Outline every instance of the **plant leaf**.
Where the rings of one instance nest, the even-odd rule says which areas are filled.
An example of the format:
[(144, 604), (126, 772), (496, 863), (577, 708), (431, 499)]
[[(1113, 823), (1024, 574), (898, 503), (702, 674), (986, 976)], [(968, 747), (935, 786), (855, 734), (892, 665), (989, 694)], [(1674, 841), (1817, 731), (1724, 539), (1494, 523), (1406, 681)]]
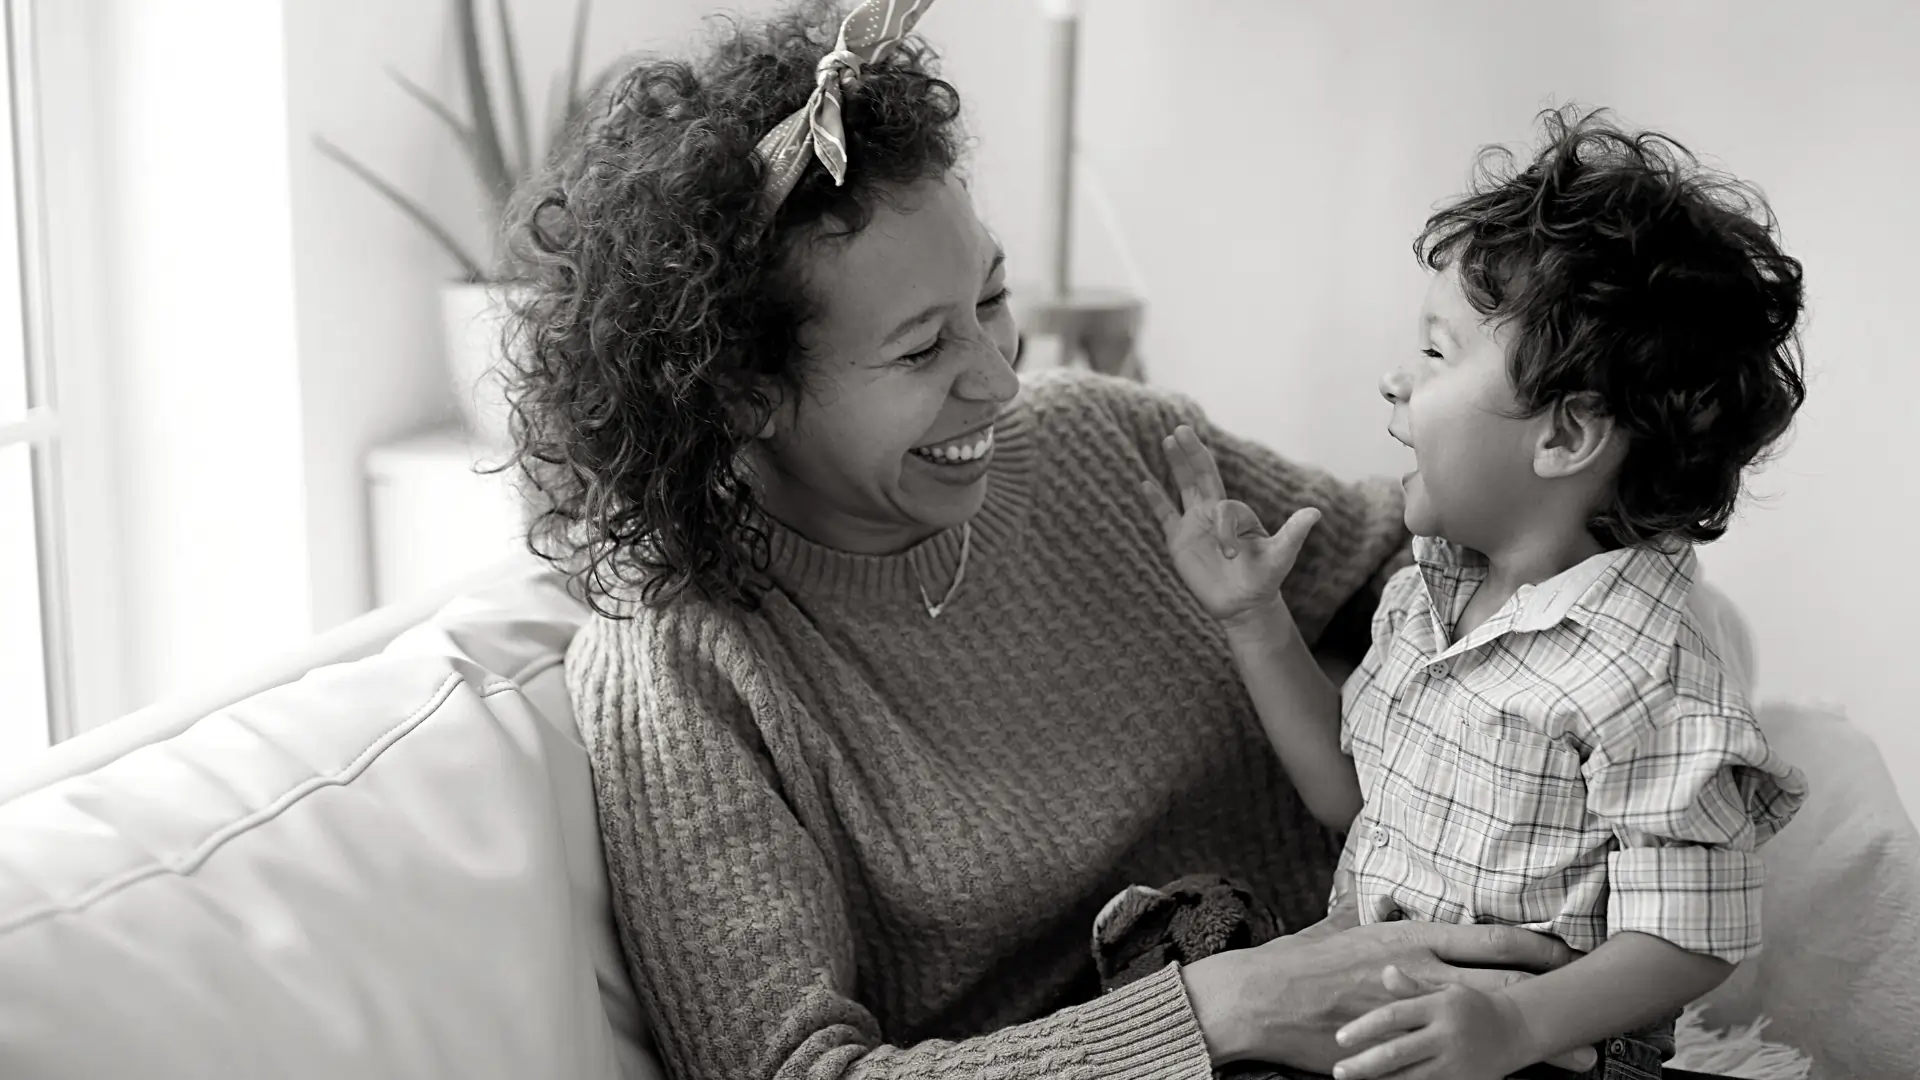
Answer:
[(512, 177), (507, 168), (481, 54), (474, 0), (455, 0), (463, 70), (473, 117), (474, 143), (483, 186), (493, 202), (495, 221), (504, 220), (506, 203), (512, 188)]
[(443, 122), (456, 137), (478, 171), (484, 170), (473, 129), (454, 114), (451, 109), (417, 84), (396, 71), (389, 69), (389, 74), (406, 92)]
[(426, 232), (458, 263), (467, 282), (478, 283), (487, 281), (487, 275), (477, 260), (422, 206), (343, 149), (317, 135), (314, 142), (318, 150), (344, 167), (382, 195)]
[(514, 163), (513, 174), (516, 178), (526, 176), (534, 166), (526, 94), (519, 63), (517, 44), (508, 11), (507, 0), (496, 0), (495, 7), (502, 44), (502, 54), (510, 105), (515, 126), (518, 160)]
[(578, 0), (571, 38), (568, 65), (566, 71), (566, 92), (562, 116), (562, 125), (570, 122), (580, 109), (580, 84), (584, 54), (584, 43), (590, 15), (591, 0)]

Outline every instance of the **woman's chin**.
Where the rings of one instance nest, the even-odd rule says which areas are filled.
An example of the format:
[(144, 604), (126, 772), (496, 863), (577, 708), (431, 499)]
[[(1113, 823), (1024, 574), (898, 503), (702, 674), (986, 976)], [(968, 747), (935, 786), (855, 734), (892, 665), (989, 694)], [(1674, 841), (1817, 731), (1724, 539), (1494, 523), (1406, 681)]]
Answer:
[(942, 529), (956, 527), (969, 520), (979, 511), (985, 499), (990, 481), (989, 470), (983, 466), (976, 468), (928, 465), (928, 469), (953, 469), (950, 473), (936, 477), (914, 476), (904, 485), (913, 516), (924, 524)]

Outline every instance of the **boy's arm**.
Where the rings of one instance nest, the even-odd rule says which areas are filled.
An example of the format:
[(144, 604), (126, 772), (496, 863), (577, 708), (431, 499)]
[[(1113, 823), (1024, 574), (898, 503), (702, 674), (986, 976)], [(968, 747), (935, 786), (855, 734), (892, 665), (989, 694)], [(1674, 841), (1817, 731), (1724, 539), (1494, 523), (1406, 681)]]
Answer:
[(1730, 963), (1712, 956), (1690, 953), (1650, 934), (1619, 933), (1591, 953), (1558, 970), (1489, 993), (1462, 985), (1438, 985), (1419, 980), (1392, 966), (1383, 975), (1388, 990), (1404, 998), (1362, 1016), (1336, 1033), (1338, 1043), (1356, 1052), (1334, 1066), (1335, 1080), (1381, 1080), (1419, 1070), (1421, 1074), (1497, 1080), (1543, 1060), (1567, 1067), (1571, 1055), (1600, 1040), (1642, 1027), (1675, 1011), (1719, 984), (1731, 970)]
[(1718, 957), (1692, 953), (1652, 935), (1626, 931), (1612, 937), (1589, 954), (1560, 969), (1520, 982), (1501, 991), (1514, 1005), (1527, 1039), (1528, 1064), (1650, 1024), (1674, 1013), (1719, 985), (1731, 973), (1733, 965)]
[(1224, 622), (1233, 659), (1266, 733), (1294, 785), (1317, 820), (1332, 829), (1346, 830), (1362, 806), (1362, 797), (1354, 764), (1341, 745), (1341, 692), (1321, 668), (1283, 602), (1277, 602)]

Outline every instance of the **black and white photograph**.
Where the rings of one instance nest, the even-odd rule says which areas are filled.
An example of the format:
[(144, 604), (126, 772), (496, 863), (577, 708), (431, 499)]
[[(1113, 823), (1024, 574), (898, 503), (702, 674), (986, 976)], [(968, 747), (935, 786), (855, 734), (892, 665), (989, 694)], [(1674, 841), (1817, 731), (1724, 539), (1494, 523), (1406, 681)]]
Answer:
[(1912, 1080), (1920, 1076), (1920, 670), (1920, 484), (1904, 462), (1920, 390), (1909, 334), (1920, 283), (1920, 2), (1885, 0), (0, 0), (0, 1079), (73, 1080)]

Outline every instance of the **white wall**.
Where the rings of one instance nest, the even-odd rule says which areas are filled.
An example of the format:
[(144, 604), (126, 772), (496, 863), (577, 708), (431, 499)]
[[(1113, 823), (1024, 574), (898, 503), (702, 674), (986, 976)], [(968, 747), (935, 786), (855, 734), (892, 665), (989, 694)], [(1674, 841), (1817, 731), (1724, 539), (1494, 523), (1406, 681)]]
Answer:
[[(1478, 144), (1529, 140), (1538, 108), (1569, 100), (1614, 106), (1627, 122), (1662, 128), (1764, 188), (1781, 218), (1789, 251), (1806, 261), (1812, 308), (1806, 336), (1811, 397), (1787, 452), (1753, 484), (1761, 496), (1703, 557), (1713, 578), (1741, 601), (1758, 634), (1763, 695), (1839, 701), (1881, 744), (1911, 809), (1920, 812), (1920, 726), (1913, 717), (1920, 580), (1902, 565), (1905, 545), (1920, 529), (1914, 482), (1896, 443), (1910, 426), (1920, 375), (1905, 346), (1910, 298), (1920, 292), (1920, 208), (1912, 197), (1920, 154), (1911, 136), (1920, 95), (1920, 5), (1863, 0), (1835, 3), (1634, 0), (1577, 5), (1485, 0), (1470, 4), (1103, 0), (1090, 6), (1081, 117), (1085, 155), (1109, 189), (1150, 300), (1145, 352), (1152, 378), (1195, 393), (1222, 423), (1347, 473), (1404, 469), (1403, 452), (1384, 436), (1376, 373), (1410, 347), (1422, 282), (1407, 245), (1434, 202), (1462, 187)], [(1119, 284), (1117, 263), (1094, 236), (1081, 250), (1082, 281)], [(993, 87), (979, 80), (962, 87), (977, 99)]]

